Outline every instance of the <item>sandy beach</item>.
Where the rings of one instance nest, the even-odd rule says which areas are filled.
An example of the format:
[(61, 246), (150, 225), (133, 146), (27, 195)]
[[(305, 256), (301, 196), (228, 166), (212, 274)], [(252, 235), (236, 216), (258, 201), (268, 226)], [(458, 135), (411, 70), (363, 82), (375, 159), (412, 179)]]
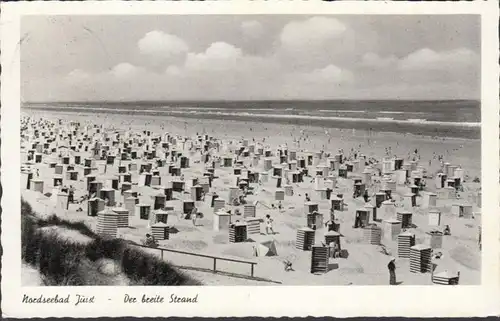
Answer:
[[(189, 166), (180, 169), (184, 185), (184, 192), (173, 192), (172, 200), (166, 200), (165, 207), (170, 207), (167, 224), (176, 231), (166, 240), (158, 240), (160, 247), (256, 262), (254, 276), (270, 281), (259, 281), (209, 273), (213, 263), (211, 259), (168, 252), (163, 258), (174, 265), (200, 270), (182, 270), (208, 285), (385, 285), (389, 284), (388, 262), (394, 256), (398, 285), (418, 285), (433, 284), (431, 274), (411, 272), (411, 258), (398, 255), (398, 235), (386, 236), (386, 221), (397, 218), (396, 212), (406, 211), (411, 214), (411, 224), (399, 230), (414, 235), (414, 245), (429, 246), (431, 230), (442, 231), (448, 224), (452, 234), (441, 236), (442, 244), (432, 249), (432, 261), (436, 266), (434, 273), (459, 274), (460, 284), (479, 284), (481, 277), (481, 253), (478, 247), (478, 229), (481, 224), (480, 184), (472, 179), (481, 177), (480, 140), (452, 138), (433, 138), (415, 135), (356, 130), (210, 119), (99, 114), (43, 111), (22, 109), (23, 113), (31, 118), (23, 134), (21, 156), (25, 173), (31, 169), (35, 179), (43, 181), (43, 193), (26, 189), (26, 182), (22, 181), (22, 196), (42, 215), (56, 214), (69, 220), (84, 221), (96, 230), (98, 217), (88, 215), (87, 201), (77, 204), (70, 203), (67, 210), (62, 208), (56, 197), (43, 195), (58, 193), (60, 186), (54, 186), (55, 168), (50, 168), (50, 163), (62, 164), (64, 156), (69, 156), (69, 163), (63, 165), (63, 186), (75, 188), (74, 199), (88, 196), (83, 164), (75, 164), (75, 156), (92, 159), (91, 174), (107, 188), (114, 190), (115, 201), (110, 210), (126, 203), (122, 192), (123, 174), (118, 172), (120, 166), (125, 166), (131, 175), (131, 190), (138, 193), (138, 203), (151, 206), (152, 216), (155, 197), (181, 178), (170, 173), (168, 164), (174, 161), (178, 167), (181, 159), (171, 159), (166, 153), (175, 150), (188, 158)], [(342, 194), (344, 210), (334, 210), (341, 248), (349, 256), (328, 258), (325, 273), (311, 273), (312, 251), (297, 249), (298, 230), (309, 225), (305, 211), (306, 193), (318, 207), (317, 212), (323, 216), (311, 230), (318, 245), (324, 242), (333, 199)], [(231, 210), (230, 223), (246, 222), (244, 204), (228, 204), (237, 186), (238, 178), (246, 178), (242, 173), (235, 175), (235, 160), (242, 161), (237, 168), (245, 172), (268, 173), (268, 180), (247, 181), (251, 191), (243, 197), (247, 205), (254, 205), (256, 218), (262, 219), (258, 233), (248, 234), (244, 242), (230, 242), (228, 228), (214, 229), (215, 213), (210, 201), (214, 192), (225, 202), (224, 210)], [(357, 211), (369, 204), (376, 205), (376, 194), (383, 188), (384, 182), (391, 182), (394, 216), (383, 206), (377, 209), (379, 220), (373, 221), (370, 214), (362, 228), (355, 228)], [(384, 169), (384, 158), (388, 163), (400, 158), (404, 165), (413, 166), (407, 175), (412, 183), (418, 167), (425, 185), (415, 197), (415, 204), (408, 209), (405, 195), (412, 191), (410, 185), (395, 183), (399, 174), (396, 168)], [(213, 168), (213, 179), (204, 200), (195, 200), (194, 204), (202, 216), (194, 223), (182, 215), (184, 202), (193, 199), (193, 179), (206, 185), (208, 168)], [(117, 237), (140, 243), (146, 233), (150, 233), (150, 220), (129, 212), (129, 228), (118, 228)], [(454, 192), (436, 186), (436, 173), (443, 170), (443, 162), (462, 170), (460, 184)], [(330, 160), (342, 150), (347, 164), (372, 163), (348, 171), (346, 177), (340, 177), (338, 168), (332, 169)], [(297, 162), (304, 156), (308, 173), (300, 183), (292, 179), (290, 151), (295, 151)], [(216, 266), (221, 272), (249, 275), (250, 265), (219, 261)], [(117, 155), (115, 161), (105, 167), (106, 161), (93, 157), (91, 149), (96, 142), (109, 147), (107, 155)], [(159, 181), (145, 186), (140, 172), (141, 164), (152, 164), (152, 171), (159, 171)], [(41, 162), (28, 161), (28, 152), (37, 143), (44, 144), (49, 136), (55, 139), (41, 153)], [(382, 240), (377, 246), (366, 241), (367, 222), (383, 230)], [(120, 160), (118, 152), (129, 139), (138, 155), (137, 159)], [(361, 179), (368, 192), (369, 202), (353, 195), (355, 179)], [(255, 246), (274, 243), (276, 256), (255, 256)], [(430, 225), (430, 209), (440, 211), (440, 225)], [(43, 129), (30, 122), (39, 119), (55, 124), (53, 129)], [(203, 145), (209, 142), (211, 162), (203, 163)], [(274, 234), (266, 234), (266, 214), (271, 216)], [(156, 157), (141, 159), (145, 148), (156, 151)], [(73, 165), (78, 177), (71, 181), (66, 165)], [(436, 193), (435, 204), (427, 205), (426, 193)], [(282, 187), (278, 188), (274, 170), (280, 167)], [(271, 154), (255, 160), (259, 148)], [(316, 176), (319, 165), (326, 165), (325, 175)], [(284, 270), (284, 261), (290, 261), (293, 271)], [(365, 182), (364, 168), (369, 168), (370, 182)], [(48, 135), (34, 137), (35, 127)], [(288, 152), (282, 165), (279, 150)], [(224, 166), (224, 158), (231, 158), (232, 166)], [(112, 188), (114, 178), (119, 178), (119, 188)], [(321, 190), (331, 188), (330, 200)], [(456, 213), (456, 208), (466, 208), (464, 215)], [(271, 160), (272, 168), (265, 170), (267, 159)], [(241, 148), (249, 153), (237, 155)], [(313, 164), (306, 163), (309, 153)], [(157, 249), (147, 250), (160, 256)], [(379, 176), (379, 170), (387, 172), (385, 176)], [(161, 167), (157, 165), (159, 160), (165, 160)], [(156, 145), (151, 138), (160, 138)], [(320, 151), (331, 154), (318, 156)]]

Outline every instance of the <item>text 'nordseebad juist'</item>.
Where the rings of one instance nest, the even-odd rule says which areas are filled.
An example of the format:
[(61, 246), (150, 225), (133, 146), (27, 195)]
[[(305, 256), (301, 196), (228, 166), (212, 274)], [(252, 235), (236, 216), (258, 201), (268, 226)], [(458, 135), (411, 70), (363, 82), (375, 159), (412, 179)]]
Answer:
[[(66, 296), (54, 295), (56, 296), (46, 296), (42, 295), (38, 296), (31, 296), (24, 294), (23, 296), (22, 303), (35, 303), (56, 304), (60, 303), (65, 304), (74, 304), (75, 306), (83, 304), (95, 303), (95, 296), (88, 296), (77, 294), (73, 296), (69, 294)], [(198, 301), (198, 295), (190, 297), (180, 296), (173, 294), (170, 295), (168, 300), (165, 300), (165, 296), (157, 295), (150, 296), (143, 294), (140, 298), (125, 294), (123, 300), (124, 303), (197, 303)]]

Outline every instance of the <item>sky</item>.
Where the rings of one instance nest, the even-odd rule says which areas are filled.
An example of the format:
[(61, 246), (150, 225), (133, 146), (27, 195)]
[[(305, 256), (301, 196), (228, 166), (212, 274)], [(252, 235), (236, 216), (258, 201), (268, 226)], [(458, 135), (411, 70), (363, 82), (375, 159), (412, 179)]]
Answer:
[(295, 15), (227, 15), (95, 16), (24, 16), (21, 22), (21, 91), (23, 101), (104, 101), (171, 100), (269, 100), (318, 99), (480, 99), (480, 17), (472, 15), (429, 15), (425, 16), (393, 15), (333, 15), (317, 16)]

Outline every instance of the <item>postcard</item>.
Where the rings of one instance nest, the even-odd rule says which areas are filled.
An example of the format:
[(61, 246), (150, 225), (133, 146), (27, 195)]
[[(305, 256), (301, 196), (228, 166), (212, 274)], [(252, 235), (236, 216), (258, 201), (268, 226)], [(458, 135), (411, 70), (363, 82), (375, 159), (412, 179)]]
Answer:
[(2, 216), (2, 310), (7, 317), (188, 316), (216, 317), (229, 316), (484, 316), (500, 314), (499, 127), (498, 3), (492, 2), (333, 2), (144, 2), (2, 3), (1, 58)]

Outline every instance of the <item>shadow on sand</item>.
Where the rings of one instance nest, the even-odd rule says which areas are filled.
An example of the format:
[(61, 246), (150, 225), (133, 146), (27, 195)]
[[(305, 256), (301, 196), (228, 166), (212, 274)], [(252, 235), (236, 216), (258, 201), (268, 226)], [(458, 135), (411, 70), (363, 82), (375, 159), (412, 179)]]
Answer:
[(339, 267), (338, 263), (329, 263), (328, 266), (328, 271), (330, 271), (338, 269)]

